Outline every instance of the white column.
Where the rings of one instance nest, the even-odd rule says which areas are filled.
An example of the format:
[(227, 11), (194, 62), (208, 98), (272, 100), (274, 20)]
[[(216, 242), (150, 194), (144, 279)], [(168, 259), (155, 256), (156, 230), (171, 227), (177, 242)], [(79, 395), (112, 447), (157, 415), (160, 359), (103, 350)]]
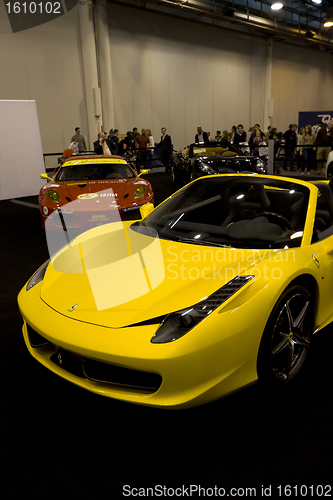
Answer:
[(83, 73), (84, 89), (86, 101), (88, 128), (88, 137), (89, 149), (93, 149), (93, 142), (97, 140), (97, 136), (101, 129), (103, 123), (102, 119), (101, 108), (98, 98), (99, 94), (97, 89), (99, 88), (95, 38), (94, 27), (94, 11), (93, 2), (89, 0), (84, 4), (78, 5), (79, 27)]
[(264, 109), (264, 121), (262, 130), (266, 130), (269, 125), (271, 125), (273, 117), (273, 100), (271, 96), (272, 78), (272, 71), (273, 49), (273, 40), (267, 40), (266, 45), (266, 61), (265, 84)]
[(274, 140), (269, 140), (268, 143), (268, 153), (267, 168), (267, 172), (269, 175), (273, 175), (274, 171)]
[(117, 128), (117, 124), (115, 123), (113, 99), (112, 74), (111, 67), (111, 50), (109, 37), (108, 14), (107, 4), (106, 0), (97, 0), (95, 10), (96, 27), (98, 47), (98, 60), (100, 81), (102, 101), (102, 108), (103, 120), (105, 131), (109, 131), (112, 128)]

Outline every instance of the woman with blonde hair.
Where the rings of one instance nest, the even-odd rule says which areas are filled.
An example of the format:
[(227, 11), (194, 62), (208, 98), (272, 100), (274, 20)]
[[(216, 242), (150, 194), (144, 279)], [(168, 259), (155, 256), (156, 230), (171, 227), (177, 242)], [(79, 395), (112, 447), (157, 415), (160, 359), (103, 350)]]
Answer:
[[(149, 158), (151, 161), (154, 152), (155, 142), (154, 144), (154, 139), (152, 135), (151, 129), (146, 129), (146, 134), (149, 138), (149, 141), (147, 145), (148, 153), (148, 162), (149, 162)], [(149, 163), (148, 164), (148, 168), (150, 166)]]
[(304, 134), (301, 136), (302, 138), (299, 144), (303, 146), (299, 148), (299, 151), (301, 162), (302, 175), (304, 175), (306, 169), (308, 175), (310, 175), (310, 171), (313, 165), (313, 146), (316, 136), (312, 131), (311, 125), (307, 125), (305, 128)]

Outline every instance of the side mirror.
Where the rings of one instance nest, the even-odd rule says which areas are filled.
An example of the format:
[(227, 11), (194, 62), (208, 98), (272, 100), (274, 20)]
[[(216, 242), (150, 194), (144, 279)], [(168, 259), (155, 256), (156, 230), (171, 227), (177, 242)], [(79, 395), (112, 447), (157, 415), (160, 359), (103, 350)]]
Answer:
[(146, 203), (140, 207), (140, 214), (142, 219), (146, 218), (154, 209), (154, 205), (151, 203)]
[(145, 169), (144, 169), (142, 170), (141, 170), (140, 174), (137, 176), (140, 177), (143, 173), (144, 175), (149, 174), (149, 170)]
[(53, 179), (51, 178), (45, 173), (46, 174), (41, 174), (40, 177), (41, 179), (48, 180), (52, 182), (53, 182)]

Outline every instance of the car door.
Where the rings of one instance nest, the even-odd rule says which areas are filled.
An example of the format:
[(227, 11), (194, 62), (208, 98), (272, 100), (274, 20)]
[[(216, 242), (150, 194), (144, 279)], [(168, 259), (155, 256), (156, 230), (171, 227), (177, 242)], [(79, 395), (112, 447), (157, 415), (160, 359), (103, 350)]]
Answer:
[(318, 195), (314, 221), (312, 242), (311, 247), (311, 257), (320, 271), (319, 299), (318, 320), (319, 324), (326, 324), (333, 320), (333, 304), (332, 300), (333, 284), (333, 195), (330, 184), (323, 182), (314, 183), (318, 190)]
[(321, 284), (319, 284), (319, 293), (321, 296), (319, 297), (318, 320), (318, 326), (327, 324), (333, 320), (333, 303), (332, 299), (333, 287), (333, 224), (319, 236), (321, 239), (311, 245), (311, 257), (320, 271), (320, 276)]

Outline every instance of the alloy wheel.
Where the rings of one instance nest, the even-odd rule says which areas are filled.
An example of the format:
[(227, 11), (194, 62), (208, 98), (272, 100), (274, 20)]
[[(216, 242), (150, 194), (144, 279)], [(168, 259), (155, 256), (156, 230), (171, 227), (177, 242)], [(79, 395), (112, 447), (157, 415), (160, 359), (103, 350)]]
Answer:
[(307, 321), (310, 310), (310, 298), (302, 294), (295, 294), (284, 304), (278, 316), (272, 333), (271, 344), (271, 360), (273, 373), (276, 378), (283, 380), (291, 379), (299, 370), (305, 359), (310, 343), (309, 339), (312, 332), (308, 329)]
[(295, 377), (302, 367), (308, 352), (313, 331), (314, 315), (313, 299), (305, 287), (299, 285), (295, 285), (285, 290), (276, 304), (272, 312), (265, 329), (259, 349), (258, 364), (258, 373), (259, 379), (265, 380), (273, 380), (277, 383), (285, 383)]

